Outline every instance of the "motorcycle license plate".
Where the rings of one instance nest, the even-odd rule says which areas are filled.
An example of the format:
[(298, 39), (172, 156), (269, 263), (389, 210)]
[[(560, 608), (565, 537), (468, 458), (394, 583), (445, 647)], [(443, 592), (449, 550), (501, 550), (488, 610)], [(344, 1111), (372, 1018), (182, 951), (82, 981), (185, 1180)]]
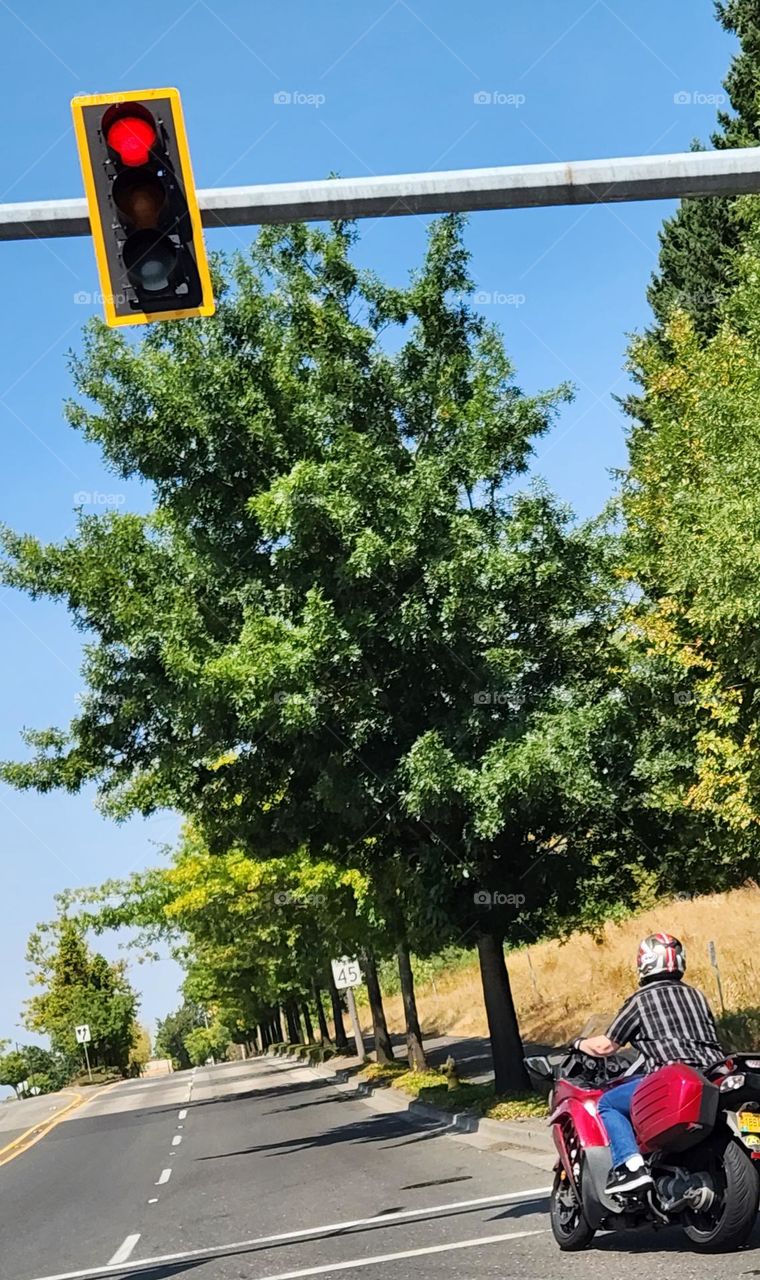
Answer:
[(746, 1112), (740, 1112), (738, 1117), (740, 1128), (745, 1131), (751, 1133), (760, 1133), (760, 1113), (744, 1111)]

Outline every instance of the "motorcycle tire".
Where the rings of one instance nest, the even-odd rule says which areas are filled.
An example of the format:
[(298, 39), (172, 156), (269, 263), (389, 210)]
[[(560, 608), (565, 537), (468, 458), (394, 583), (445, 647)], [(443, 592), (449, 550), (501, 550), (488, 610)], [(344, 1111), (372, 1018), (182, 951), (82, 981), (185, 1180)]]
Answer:
[(724, 1191), (720, 1211), (714, 1221), (707, 1227), (704, 1214), (691, 1213), (684, 1229), (686, 1235), (700, 1253), (734, 1252), (747, 1242), (757, 1219), (760, 1196), (760, 1182), (757, 1171), (749, 1154), (736, 1139), (731, 1139), (719, 1154)]
[(573, 1252), (582, 1250), (588, 1247), (596, 1233), (586, 1220), (581, 1202), (577, 1202), (577, 1207), (574, 1216), (568, 1216), (567, 1211), (558, 1198), (561, 1185), (561, 1171), (557, 1169), (550, 1197), (550, 1217), (552, 1233), (561, 1251)]

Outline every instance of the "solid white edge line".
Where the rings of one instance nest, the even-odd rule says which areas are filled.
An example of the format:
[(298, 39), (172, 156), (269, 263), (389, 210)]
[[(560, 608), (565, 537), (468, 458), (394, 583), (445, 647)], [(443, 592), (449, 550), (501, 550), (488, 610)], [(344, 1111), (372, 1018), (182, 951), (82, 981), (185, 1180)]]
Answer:
[(158, 1186), (163, 1185), (168, 1182), (171, 1176), (172, 1172), (172, 1168), (167, 1168), (162, 1171), (158, 1180), (154, 1185)]
[[(547, 1228), (507, 1233), (423, 1247), (416, 1249), (321, 1265), (316, 1267), (269, 1275), (265, 1280), (300, 1280), (305, 1277), (320, 1275), (439, 1253), (500, 1243), (511, 1240), (546, 1234)], [(210, 1261), (216, 1256), (225, 1256), (254, 1242), (241, 1242), (237, 1244), (217, 1246), (187, 1252), (141, 1259), (135, 1262), (130, 1270), (130, 1275), (137, 1276), (144, 1269), (177, 1263), (200, 1257)], [(88, 1280), (109, 1275), (122, 1269), (109, 1263), (106, 1267), (88, 1269), (35, 1278), (35, 1280)]]
[(181, 1144), (182, 1140), (182, 1135), (175, 1135), (172, 1139), (172, 1145), (177, 1146)]
[[(236, 1240), (231, 1244), (217, 1244), (205, 1249), (190, 1249), (185, 1253), (167, 1253), (155, 1258), (142, 1258), (136, 1266), (150, 1266), (168, 1265), (172, 1262), (183, 1262), (199, 1257), (211, 1258), (216, 1253), (251, 1248), (256, 1244), (274, 1244), (284, 1240), (307, 1239), (311, 1236), (332, 1233), (357, 1226), (379, 1226), (408, 1217), (419, 1217), (425, 1213), (441, 1213), (454, 1208), (471, 1208), (481, 1204), (501, 1204), (512, 1199), (528, 1199), (547, 1195), (551, 1187), (533, 1187), (522, 1192), (506, 1192), (499, 1196), (484, 1196), (468, 1201), (456, 1201), (452, 1204), (430, 1204), (425, 1208), (412, 1208), (391, 1213), (376, 1213), (371, 1217), (361, 1217), (343, 1222), (332, 1222), (325, 1226), (308, 1226), (300, 1231), (282, 1231), (275, 1235), (258, 1235), (249, 1240)], [(108, 1275), (103, 1267), (89, 1267), (83, 1271), (66, 1271), (54, 1276), (38, 1276), (35, 1280), (87, 1280), (88, 1276)], [(171, 1169), (165, 1169), (156, 1185), (170, 1181)], [(542, 1231), (518, 1231), (517, 1235), (540, 1235)], [(281, 1280), (281, 1277), (267, 1276), (265, 1280)], [(510, 1239), (507, 1234), (493, 1239)]]
[(117, 1250), (109, 1261), (108, 1266), (113, 1266), (124, 1263), (128, 1260), (140, 1238), (140, 1233), (136, 1233), (127, 1236), (122, 1244)]

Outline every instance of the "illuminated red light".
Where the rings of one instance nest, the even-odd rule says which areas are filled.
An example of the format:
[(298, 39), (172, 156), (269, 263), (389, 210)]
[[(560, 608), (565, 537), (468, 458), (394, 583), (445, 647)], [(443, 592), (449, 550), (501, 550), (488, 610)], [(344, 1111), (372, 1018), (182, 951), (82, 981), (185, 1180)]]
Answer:
[(155, 126), (146, 119), (136, 116), (125, 115), (118, 118), (108, 130), (106, 136), (107, 145), (116, 152), (124, 164), (130, 166), (142, 166), (149, 162), (151, 147), (155, 144), (157, 137)]

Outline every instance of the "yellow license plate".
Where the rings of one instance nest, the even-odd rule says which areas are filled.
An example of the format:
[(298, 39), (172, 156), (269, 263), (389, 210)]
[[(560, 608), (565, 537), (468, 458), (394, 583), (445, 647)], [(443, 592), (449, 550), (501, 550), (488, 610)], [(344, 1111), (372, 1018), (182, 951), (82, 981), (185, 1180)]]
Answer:
[(750, 1112), (740, 1112), (738, 1117), (740, 1128), (745, 1131), (752, 1133), (760, 1133), (760, 1113)]

